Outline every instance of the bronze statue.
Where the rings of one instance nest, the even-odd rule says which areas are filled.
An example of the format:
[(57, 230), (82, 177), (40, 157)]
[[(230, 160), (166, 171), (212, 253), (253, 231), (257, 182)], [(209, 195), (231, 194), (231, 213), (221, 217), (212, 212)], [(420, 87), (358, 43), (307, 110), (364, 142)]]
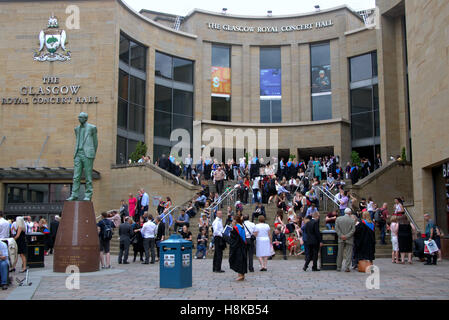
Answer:
[(97, 136), (97, 129), (95, 125), (87, 123), (88, 114), (84, 112), (81, 112), (78, 117), (80, 125), (75, 128), (76, 143), (74, 153), (74, 170), (72, 191), (71, 195), (66, 201), (71, 201), (78, 200), (80, 183), (82, 173), (84, 169), (84, 172), (86, 185), (84, 201), (90, 201), (93, 193), (92, 176), (93, 165), (98, 145)]

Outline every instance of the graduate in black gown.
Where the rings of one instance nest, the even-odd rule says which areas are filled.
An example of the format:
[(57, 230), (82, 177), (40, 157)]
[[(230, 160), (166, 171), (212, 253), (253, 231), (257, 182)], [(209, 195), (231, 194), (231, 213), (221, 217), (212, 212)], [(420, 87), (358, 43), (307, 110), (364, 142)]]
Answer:
[(354, 236), (354, 243), (357, 254), (357, 261), (364, 260), (368, 260), (372, 262), (375, 258), (375, 246), (376, 242), (375, 238), (374, 223), (371, 221), (369, 211), (363, 212), (363, 213), (361, 222), (356, 225)]
[(245, 229), (244, 229), (242, 216), (239, 214), (235, 214), (232, 224), (232, 229), (230, 233), (230, 242), (229, 263), (231, 269), (239, 274), (239, 277), (235, 280), (239, 281), (243, 281), (245, 279), (245, 275), (248, 271), (247, 265), (246, 240)]

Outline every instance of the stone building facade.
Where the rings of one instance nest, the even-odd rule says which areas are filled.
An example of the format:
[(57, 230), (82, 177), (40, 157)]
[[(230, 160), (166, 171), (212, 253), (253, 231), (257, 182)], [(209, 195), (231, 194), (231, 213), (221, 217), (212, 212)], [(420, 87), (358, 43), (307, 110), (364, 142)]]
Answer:
[[(144, 142), (153, 161), (177, 143), (178, 137), (170, 140), (170, 133), (176, 129), (185, 129), (188, 134), (187, 147), (196, 160), (202, 152), (201, 146), (211, 144), (210, 133), (218, 133), (222, 136), (213, 153), (221, 149), (224, 162), (239, 149), (230, 144), (230, 151), (225, 144), (250, 129), (257, 133), (265, 131), (268, 141), (270, 130), (276, 130), (278, 157), (304, 159), (310, 156), (339, 155), (341, 163), (349, 162), (352, 149), (371, 159), (379, 152), (385, 164), (404, 150), (413, 164), (413, 199), (405, 199), (413, 204), (416, 217), (419, 222), (423, 211), (437, 212), (439, 223), (446, 219), (445, 203), (432, 197), (435, 192), (443, 194), (444, 186), (434, 190), (433, 185), (449, 156), (447, 131), (437, 129), (447, 123), (447, 114), (444, 110), (447, 70), (447, 41), (434, 41), (444, 38), (445, 29), (435, 23), (432, 14), (442, 21), (447, 20), (449, 7), (441, 2), (410, 0), (378, 1), (374, 25), (366, 25), (360, 15), (345, 6), (308, 13), (282, 16), (241, 16), (210, 12), (196, 9), (184, 17), (147, 10), (135, 11), (120, 0), (48, 1), (0, 1), (0, 169), (0, 210), (8, 211), (11, 199), (23, 205), (14, 207), (21, 215), (38, 206), (42, 190), (59, 202), (70, 185), (67, 173), (73, 165), (74, 129), (79, 111), (86, 111), (98, 130), (99, 146), (94, 166), (97, 173), (94, 183), (94, 206), (99, 211), (115, 208), (138, 183), (146, 183), (141, 174), (162, 175), (156, 169), (124, 171), (124, 166), (139, 141)], [(146, 188), (158, 195), (172, 194), (182, 202), (195, 191), (173, 177), (148, 178)], [(65, 30), (65, 50), (56, 51), (68, 61), (37, 61), (48, 49), (46, 42), (41, 50), (40, 31), (50, 35), (53, 29), (57, 30), (58, 41)], [(58, 19), (58, 28), (51, 28), (46, 24), (52, 15)], [(257, 147), (246, 145), (243, 151), (268, 149), (258, 142)], [(116, 184), (127, 177), (132, 181), (121, 190)], [(432, 77), (439, 85), (430, 85)]]

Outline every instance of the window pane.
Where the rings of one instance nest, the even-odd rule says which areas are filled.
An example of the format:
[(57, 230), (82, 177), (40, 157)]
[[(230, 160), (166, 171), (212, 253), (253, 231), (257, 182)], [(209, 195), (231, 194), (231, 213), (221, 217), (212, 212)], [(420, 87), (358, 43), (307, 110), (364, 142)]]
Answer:
[(374, 135), (377, 137), (381, 136), (380, 135), (380, 125), (379, 114), (379, 110), (375, 110), (377, 111), (374, 111)]
[(128, 158), (130, 158), (131, 153), (133, 153), (136, 149), (136, 148), (138, 141), (129, 139), (127, 139), (128, 143)]
[(120, 98), (119, 97), (118, 106), (118, 116), (117, 123), (118, 127), (125, 129), (127, 129), (127, 125), (128, 109), (128, 103), (124, 100)]
[(260, 96), (281, 96), (281, 69), (260, 69)]
[(116, 163), (119, 164), (123, 164), (127, 163), (127, 159), (126, 148), (126, 139), (122, 137), (118, 136), (117, 137), (117, 144), (116, 159)]
[(169, 139), (170, 138), (171, 130), (171, 115), (170, 113), (155, 111), (154, 116), (154, 136), (161, 137)]
[(373, 107), (372, 104), (372, 88), (370, 87), (365, 87), (363, 88), (362, 88), (351, 90), (351, 112), (352, 114), (364, 112), (371, 112)]
[(231, 107), (230, 98), (220, 97), (212, 97), (211, 102), (211, 118), (212, 120), (221, 121), (231, 121)]
[(271, 48), (270, 47), (266, 48), (261, 47), (260, 50), (260, 69), (281, 69), (281, 52), (279, 47)]
[(193, 63), (192, 61), (179, 58), (173, 58), (174, 69), (173, 74), (174, 72), (174, 80), (187, 83), (193, 83)]
[(189, 132), (190, 136), (191, 137), (192, 137), (193, 119), (192, 117), (182, 116), (177, 115), (173, 115), (173, 130), (176, 129), (181, 128), (185, 129)]
[(138, 104), (142, 106), (145, 106), (145, 81), (140, 79), (133, 76), (130, 76), (130, 96), (129, 101)]
[(155, 85), (155, 110), (165, 111), (168, 112), (172, 112), (172, 89), (170, 88), (158, 85)]
[(27, 185), (25, 184), (8, 184), (7, 187), (7, 203), (23, 203), (27, 202)]
[(311, 45), (311, 71), (312, 93), (327, 92), (331, 91), (331, 82), (330, 78), (331, 74), (330, 57), (330, 47), (329, 42), (325, 44), (315, 45)]
[(379, 103), (378, 90), (378, 86), (377, 84), (373, 86), (373, 109), (375, 110), (379, 110)]
[(137, 44), (133, 42), (131, 42), (131, 66), (145, 72), (146, 52), (146, 48)]
[(129, 40), (125, 37), (122, 35), (120, 35), (120, 39), (119, 58), (121, 60), (127, 64), (129, 64)]
[(260, 100), (260, 122), (263, 123), (270, 123), (271, 121), (271, 109), (270, 104), (271, 106), (270, 100)]
[(373, 137), (373, 113), (371, 112), (366, 112), (368, 113), (364, 113), (353, 115), (351, 116), (352, 138), (354, 140)]
[(130, 119), (129, 124), (129, 130), (131, 130), (135, 132), (144, 134), (144, 128), (145, 112), (145, 108), (141, 106), (140, 106), (130, 103), (129, 106), (129, 115)]
[(230, 66), (230, 47), (224, 46), (222, 46), (212, 45), (212, 66), (229, 68)]
[(49, 185), (47, 184), (30, 184), (28, 188), (28, 202), (37, 203), (48, 203), (49, 197)]
[(185, 91), (174, 89), (174, 93), (173, 100), (174, 98), (173, 109), (173, 113), (180, 114), (188, 115), (189, 116), (193, 116), (193, 94), (194, 93)]
[(158, 52), (156, 52), (155, 71), (155, 75), (158, 76), (170, 79), (172, 79), (172, 57)]
[(271, 113), (272, 121), (270, 121), (274, 123), (278, 123), (282, 122), (281, 102), (281, 101), (282, 100), (271, 100)]
[(372, 72), (372, 62), (371, 53), (356, 57), (350, 59), (351, 78), (351, 82), (369, 79), (371, 79), (373, 75)]
[(372, 65), (373, 71), (372, 69), (373, 75), (373, 77), (378, 75), (377, 70), (377, 52), (373, 52), (372, 55)]
[(324, 120), (331, 119), (332, 117), (331, 99), (331, 95), (329, 94), (330, 95), (313, 96), (312, 99), (312, 119), (313, 121), (318, 120)]
[(122, 99), (128, 100), (128, 85), (129, 77), (127, 73), (121, 70), (119, 70), (119, 97), (124, 98)]
[(70, 184), (51, 184), (50, 187), (50, 201), (51, 203), (58, 202), (62, 202), (70, 196)]

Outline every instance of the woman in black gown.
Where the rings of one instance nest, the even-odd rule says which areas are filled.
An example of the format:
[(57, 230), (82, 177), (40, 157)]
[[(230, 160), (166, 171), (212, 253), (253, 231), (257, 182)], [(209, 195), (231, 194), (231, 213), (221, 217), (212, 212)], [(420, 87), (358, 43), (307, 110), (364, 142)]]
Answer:
[[(25, 223), (24, 218), (22, 217), (17, 217), (16, 221), (17, 227), (17, 232), (14, 238), (17, 244), (18, 251), (16, 252), (20, 255), (22, 262), (22, 269), (21, 273), (26, 272), (27, 268), (27, 261), (26, 257), (27, 247), (26, 238), (25, 234), (27, 229)], [(15, 265), (14, 265), (11, 271), (15, 271)]]
[(375, 258), (375, 238), (374, 223), (371, 221), (369, 211), (364, 211), (362, 220), (355, 227), (354, 239), (354, 243), (356, 255), (357, 262), (361, 260), (368, 260), (372, 263)]
[(410, 223), (405, 215), (404, 215), (399, 218), (398, 239), (399, 250), (401, 257), (401, 264), (405, 264), (405, 255), (407, 252), (408, 258), (408, 264), (412, 264), (413, 235), (416, 234), (416, 230)]
[(141, 231), (135, 231), (141, 229), (141, 228), (143, 224), (143, 217), (141, 216), (139, 221), (137, 221), (132, 224), (132, 229), (133, 227), (134, 234), (133, 239), (132, 237), (131, 242), (133, 246), (133, 251), (134, 255), (133, 262), (137, 261), (136, 260), (137, 254), (140, 253), (140, 261), (144, 261), (143, 258), (144, 249), (143, 244), (143, 238), (140, 232)]
[(244, 229), (242, 216), (240, 214), (236, 214), (233, 221), (232, 225), (232, 229), (230, 235), (230, 247), (229, 260), (230, 268), (239, 274), (239, 277), (235, 280), (239, 281), (243, 281), (245, 279), (245, 275), (248, 271), (247, 265), (246, 240), (245, 229)]

